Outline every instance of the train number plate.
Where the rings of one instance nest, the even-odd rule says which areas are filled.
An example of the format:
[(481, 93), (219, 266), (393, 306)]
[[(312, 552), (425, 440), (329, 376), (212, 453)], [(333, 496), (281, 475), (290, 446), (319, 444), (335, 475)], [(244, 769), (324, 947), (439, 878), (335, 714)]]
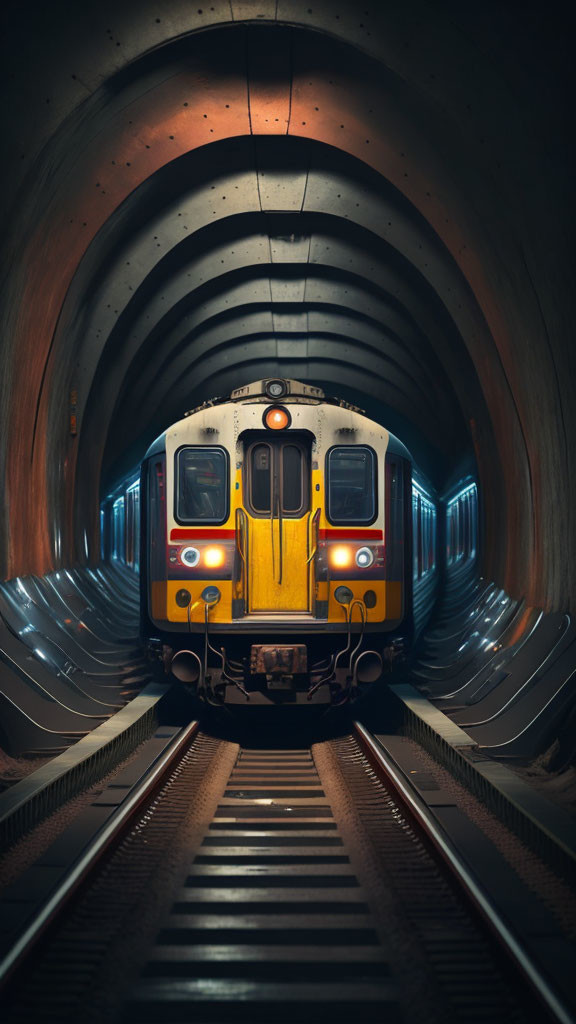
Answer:
[(284, 676), (307, 672), (307, 650), (306, 645), (292, 645), (288, 646), (272, 645), (252, 645), (251, 650), (250, 668), (251, 674), (260, 674)]

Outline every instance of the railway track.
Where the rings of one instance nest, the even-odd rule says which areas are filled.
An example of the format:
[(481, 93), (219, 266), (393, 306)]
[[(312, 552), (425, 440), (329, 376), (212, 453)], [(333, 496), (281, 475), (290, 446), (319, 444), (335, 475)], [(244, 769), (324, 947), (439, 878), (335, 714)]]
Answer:
[[(522, 942), (490, 897), (490, 888), (470, 863), (471, 849), (480, 842), (480, 860), (487, 854), (472, 825), (459, 822), (454, 801), (421, 765), (415, 744), (397, 737), (375, 738), (357, 724), (350, 735), (300, 748), (239, 746), (202, 733), (159, 730), (138, 767), (116, 780), (94, 801), (103, 819), (89, 839), (78, 821), (3, 898), (4, 948), (1, 970), (5, 985), (4, 1021), (72, 1020), (163, 1021), (349, 1021), (352, 1013), (364, 1021), (569, 1021), (557, 923), (540, 901), (533, 911), (533, 928)], [(512, 891), (512, 903), (525, 897), (522, 921), (529, 924), (535, 896), (504, 866), (500, 890)], [(556, 934), (554, 963), (540, 967), (532, 934), (544, 935), (547, 928)], [(56, 865), (56, 854), (68, 852), (76, 835), (74, 863)], [(61, 874), (43, 889), (40, 878)], [(489, 874), (497, 861), (488, 859)]]

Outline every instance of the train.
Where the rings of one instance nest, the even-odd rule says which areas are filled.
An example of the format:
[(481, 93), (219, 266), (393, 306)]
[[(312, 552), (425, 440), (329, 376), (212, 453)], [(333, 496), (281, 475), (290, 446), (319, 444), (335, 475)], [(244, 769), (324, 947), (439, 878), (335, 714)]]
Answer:
[(142, 461), (138, 499), (141, 511), (139, 556), (142, 638), (151, 657), (205, 703), (218, 706), (341, 705), (356, 699), (388, 669), (413, 633), (413, 464), (408, 450), (394, 435), (344, 400), (328, 397), (321, 388), (294, 380), (275, 378), (256, 381), (191, 411), (154, 441)]

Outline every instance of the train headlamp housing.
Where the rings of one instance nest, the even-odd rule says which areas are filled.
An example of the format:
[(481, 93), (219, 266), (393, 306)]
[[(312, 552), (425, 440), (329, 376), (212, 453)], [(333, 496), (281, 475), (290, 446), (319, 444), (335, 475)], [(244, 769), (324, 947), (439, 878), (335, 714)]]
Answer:
[(362, 547), (357, 550), (355, 557), (356, 565), (360, 568), (369, 568), (374, 562), (374, 554), (370, 547)]
[(363, 538), (358, 538), (359, 544), (353, 535), (352, 537), (336, 541), (321, 541), (322, 556), (326, 563), (330, 579), (334, 581), (341, 580), (361, 580), (384, 579), (385, 567), (385, 556), (384, 545), (375, 537), (375, 543), (362, 543)]
[(280, 430), (287, 429), (291, 424), (291, 416), (287, 409), (281, 406), (271, 406), (264, 412), (263, 422), (266, 428), (273, 430)]
[(288, 390), (286, 382), (280, 379), (273, 379), (268, 381), (265, 386), (265, 391), (267, 396), (275, 400), (285, 396)]
[(167, 569), (171, 578), (180, 580), (201, 579), (232, 579), (235, 551), (235, 541), (231, 539), (225, 539), (215, 536), (213, 540), (202, 537), (199, 541), (194, 540), (186, 544), (170, 546), (168, 550)]
[(187, 546), (180, 551), (180, 560), (187, 568), (193, 568), (198, 565), (200, 558), (200, 551), (196, 548), (191, 546)]

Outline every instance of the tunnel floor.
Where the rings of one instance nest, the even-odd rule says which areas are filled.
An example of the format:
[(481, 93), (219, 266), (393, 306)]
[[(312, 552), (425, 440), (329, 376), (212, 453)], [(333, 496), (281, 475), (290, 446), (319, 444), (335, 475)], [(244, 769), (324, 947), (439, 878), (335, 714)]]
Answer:
[[(410, 815), (386, 792), (353, 732), (356, 718), (395, 754), (436, 814), (462, 815), (459, 839), (473, 833), (479, 871), (488, 869), (491, 884), (501, 883), (494, 904), (519, 901), (527, 908), (538, 893), (528, 934), (544, 931), (563, 944), (576, 932), (576, 904), (564, 878), (571, 856), (562, 845), (563, 808), (557, 806), (556, 839), (542, 843), (529, 820), (550, 806), (534, 788), (526, 786), (523, 827), (503, 800), (518, 799), (516, 775), (500, 767), (499, 791), (481, 771), (495, 763), (457, 723), (446, 697), (434, 700), (433, 686), (443, 693), (481, 675), (485, 692), (493, 701), (503, 674), (497, 651), (510, 651), (504, 681), (514, 676), (515, 650), (524, 654), (523, 672), (540, 624), (545, 628), (532, 650), (533, 673), (541, 663), (557, 671), (573, 640), (557, 621), (530, 615), (469, 570), (455, 576), (413, 659), (395, 665), (384, 688), (338, 714), (275, 719), (200, 714), (204, 728), (168, 784), (180, 786), (175, 806), (159, 794), (106, 861), (37, 947), (32, 962), (22, 962), (8, 988), (8, 1020), (71, 1019), (80, 1012), (89, 1020), (188, 1019), (189, 1012), (208, 1012), (212, 1020), (290, 1019), (297, 1009), (301, 1019), (347, 1019), (352, 1009), (370, 1020), (401, 1013), (403, 1020), (490, 1019), (545, 1020), (548, 1009), (535, 1010), (526, 999), (525, 984), (468, 920), (445, 867), (428, 867)], [(150, 743), (165, 744), (201, 707), (182, 687), (157, 686), (163, 721), (150, 741), (134, 732), (128, 757), (117, 746), (112, 763), (120, 763), (85, 788), (85, 775), (54, 790), (52, 815), (38, 805), (19, 840), (17, 819), (0, 870), (6, 922), (27, 911), (20, 892), (41, 894), (40, 879), (62, 854), (62, 878), (69, 870), (65, 863), (87, 820), (117, 807), (124, 777), (135, 779)], [(148, 676), (130, 653), (122, 677), (127, 711), (144, 698)], [(496, 638), (516, 629), (518, 619), (526, 624), (526, 642), (499, 648)], [(127, 615), (135, 582), (125, 573), (102, 577), (125, 593)], [(116, 668), (96, 692), (119, 693)], [(20, 784), (34, 786), (36, 777), (58, 762), (52, 758)], [(566, 986), (557, 960), (556, 992)], [(543, 638), (559, 648), (559, 658), (552, 658)], [(514, 766), (531, 782), (533, 768)], [(347, 953), (339, 969), (333, 948)], [(4, 800), (17, 793), (18, 783), (7, 788)], [(330, 878), (345, 887), (332, 894)], [(476, 776), (465, 772), (471, 755)], [(42, 765), (46, 752), (28, 762)], [(411, 854), (396, 846), (407, 839)], [(486, 654), (485, 633), (494, 649)], [(138, 697), (137, 672), (144, 687)]]
[[(357, 741), (350, 734), (304, 747), (246, 747), (200, 733), (150, 808), (143, 813), (36, 954), (33, 967), (22, 969), (9, 993), (6, 1020), (73, 1019), (79, 1011), (88, 1020), (181, 1020), (200, 1013), (219, 1021), (279, 1019), (347, 1019), (353, 1010), (365, 1019), (440, 1020), (534, 1020), (525, 989), (480, 929), (441, 863), (434, 863), (414, 824), (376, 775)], [(463, 802), (491, 844), (495, 844), (530, 888), (543, 890), (558, 929), (570, 928), (572, 908), (562, 883), (544, 870), (532, 856), (413, 741), (403, 737), (404, 752), (422, 775), (421, 786), (449, 789), (456, 804)]]

